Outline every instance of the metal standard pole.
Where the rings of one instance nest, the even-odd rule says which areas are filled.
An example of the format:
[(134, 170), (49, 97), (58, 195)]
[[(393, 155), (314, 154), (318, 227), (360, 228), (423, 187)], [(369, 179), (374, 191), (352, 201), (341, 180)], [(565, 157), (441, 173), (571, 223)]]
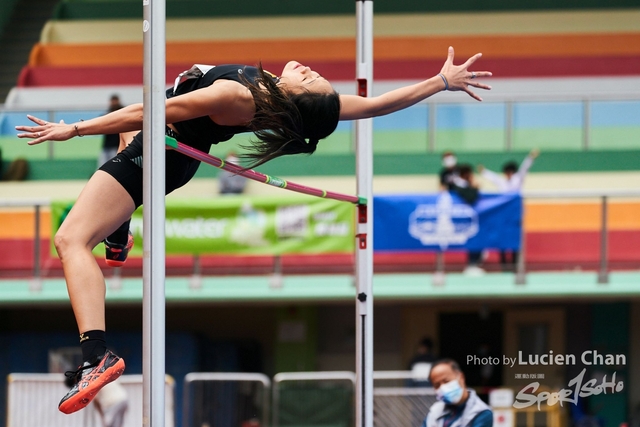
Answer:
[(143, 154), (143, 202), (145, 206), (143, 216), (143, 233), (144, 237), (143, 256), (143, 426), (165, 427), (165, 228), (165, 146), (164, 142), (165, 126), (165, 31), (166, 7), (165, 0), (143, 0), (144, 83)]
[[(48, 160), (53, 160), (54, 158), (54, 141), (48, 141)], [(53, 123), (55, 123), (55, 113), (56, 112), (49, 110), (47, 114), (48, 118), (48, 122)]]
[(609, 282), (608, 271), (608, 230), (607, 226), (608, 212), (608, 200), (607, 196), (602, 196), (601, 213), (601, 231), (600, 254), (600, 268), (598, 276), (598, 283), (605, 284)]
[(591, 137), (590, 133), (591, 111), (591, 104), (588, 98), (583, 101), (583, 150), (585, 151), (589, 150)]
[(34, 216), (35, 214), (34, 223), (34, 270), (33, 275), (35, 279), (40, 279), (41, 271), (41, 238), (40, 231), (41, 217), (40, 219), (41, 211), (41, 206), (36, 203), (35, 208)]
[(524, 220), (525, 216), (525, 198), (522, 199), (523, 209), (521, 221), (520, 240), (520, 248), (516, 265), (515, 284), (520, 285), (526, 284), (526, 267), (525, 263), (526, 251), (526, 236)]
[(33, 271), (33, 277), (29, 285), (29, 290), (32, 292), (38, 292), (42, 291), (41, 262), (41, 238), (40, 231), (41, 217), (40, 219), (41, 211), (41, 204), (35, 204), (34, 219), (34, 245), (33, 264), (34, 262)]
[[(356, 252), (356, 285), (357, 289), (356, 312), (356, 427), (373, 427), (373, 291), (372, 287), (373, 271), (373, 200), (372, 195), (373, 157), (372, 118), (356, 121), (357, 192), (359, 196), (364, 197), (369, 201), (366, 205), (359, 205)], [(358, 87), (358, 95), (366, 97), (370, 96), (373, 77), (373, 0), (356, 0), (357, 33), (356, 72)]]
[(428, 142), (428, 153), (435, 153), (436, 147), (436, 132), (437, 108), (436, 103), (428, 103), (428, 136), (427, 134)]
[(513, 104), (510, 100), (505, 103), (505, 148), (507, 152), (511, 151), (513, 147)]
[(436, 254), (436, 268), (434, 273), (432, 277), (432, 286), (443, 286), (446, 282), (446, 278), (444, 264), (444, 254), (442, 249), (439, 249)]

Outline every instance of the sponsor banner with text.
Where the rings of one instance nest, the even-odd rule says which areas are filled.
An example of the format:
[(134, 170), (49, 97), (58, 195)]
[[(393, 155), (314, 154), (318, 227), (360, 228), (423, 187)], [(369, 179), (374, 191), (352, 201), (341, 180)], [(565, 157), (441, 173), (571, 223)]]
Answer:
[[(205, 201), (166, 199), (166, 254), (176, 254), (277, 255), (281, 254), (330, 253), (349, 253), (354, 251), (354, 206), (348, 203), (305, 196), (224, 196)], [(52, 231), (54, 235), (74, 203), (65, 201), (56, 201), (51, 204)], [(132, 254), (140, 256), (142, 252), (142, 207), (133, 214), (130, 228), (134, 235), (135, 244)], [(99, 244), (94, 251), (98, 256), (104, 256), (103, 245)]]

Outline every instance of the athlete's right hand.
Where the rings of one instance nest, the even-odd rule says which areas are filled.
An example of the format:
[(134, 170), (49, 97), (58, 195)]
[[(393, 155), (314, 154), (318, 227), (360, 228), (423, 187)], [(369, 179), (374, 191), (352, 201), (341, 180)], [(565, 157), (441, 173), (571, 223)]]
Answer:
[(65, 141), (75, 136), (76, 132), (74, 126), (70, 124), (65, 124), (62, 120), (58, 123), (52, 123), (36, 117), (27, 114), (27, 118), (36, 124), (36, 126), (17, 126), (14, 128), (18, 131), (23, 131), (24, 133), (17, 134), (17, 138), (31, 138), (32, 140), (27, 142), (30, 145), (35, 145), (47, 141)]

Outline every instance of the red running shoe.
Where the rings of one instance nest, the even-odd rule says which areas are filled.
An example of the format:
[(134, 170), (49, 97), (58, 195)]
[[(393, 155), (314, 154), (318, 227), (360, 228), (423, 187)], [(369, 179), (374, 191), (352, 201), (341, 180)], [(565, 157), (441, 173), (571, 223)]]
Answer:
[(105, 256), (106, 264), (111, 267), (121, 267), (125, 262), (127, 258), (129, 251), (133, 248), (134, 244), (134, 239), (130, 230), (128, 233), (128, 240), (126, 245), (114, 243), (112, 243), (105, 239), (104, 241), (105, 249)]
[(75, 371), (68, 371), (64, 374), (74, 381), (74, 385), (59, 403), (59, 410), (66, 414), (71, 414), (87, 406), (93, 399), (102, 387), (118, 378), (124, 372), (125, 364), (123, 360), (108, 349), (104, 355), (97, 357), (95, 361), (85, 362)]

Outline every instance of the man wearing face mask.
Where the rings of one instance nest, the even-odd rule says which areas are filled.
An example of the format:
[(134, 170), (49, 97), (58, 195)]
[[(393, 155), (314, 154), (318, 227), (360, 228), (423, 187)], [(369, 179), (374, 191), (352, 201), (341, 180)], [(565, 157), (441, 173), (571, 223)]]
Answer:
[(490, 407), (482, 401), (472, 389), (467, 389), (464, 376), (458, 364), (452, 359), (442, 359), (433, 364), (429, 377), (436, 391), (438, 401), (431, 408), (421, 427), (493, 427), (493, 414)]
[(440, 189), (444, 191), (445, 190), (450, 190), (452, 185), (456, 179), (459, 179), (459, 171), (457, 165), (457, 158), (453, 152), (449, 151), (445, 151), (442, 155), (442, 168), (439, 174), (440, 184)]

